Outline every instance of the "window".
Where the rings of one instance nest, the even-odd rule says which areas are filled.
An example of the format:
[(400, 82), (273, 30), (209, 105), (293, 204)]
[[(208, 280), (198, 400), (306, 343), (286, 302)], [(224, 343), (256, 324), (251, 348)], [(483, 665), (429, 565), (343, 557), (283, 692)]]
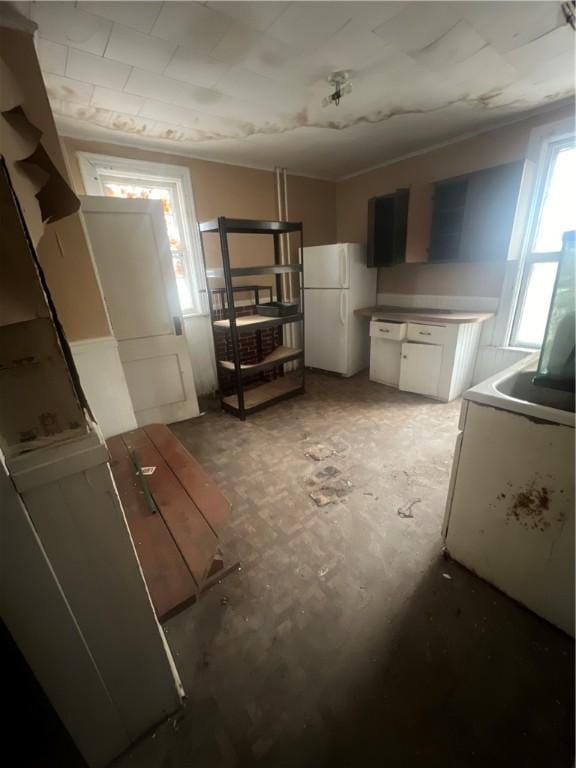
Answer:
[(576, 148), (572, 138), (548, 143), (545, 147), (542, 162), (541, 184), (536, 192), (536, 204), (528, 239), (528, 246), (521, 272), (519, 293), (511, 337), (511, 345), (520, 347), (537, 348), (542, 345), (562, 244), (562, 236), (565, 231), (576, 229), (576, 209), (574, 205), (574, 181), (576, 177)]
[(158, 199), (162, 203), (181, 308), (184, 314), (196, 314), (202, 312), (201, 289), (203, 278), (201, 247), (196, 227), (189, 224), (195, 220), (191, 186), (187, 170), (177, 166), (169, 166), (94, 155), (87, 153), (78, 153), (79, 161), (87, 194), (92, 194), (123, 198)]

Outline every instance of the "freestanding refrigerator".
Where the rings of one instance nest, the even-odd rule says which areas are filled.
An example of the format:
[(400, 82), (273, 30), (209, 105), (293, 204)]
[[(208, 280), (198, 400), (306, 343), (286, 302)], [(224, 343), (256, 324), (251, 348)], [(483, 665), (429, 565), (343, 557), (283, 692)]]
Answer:
[(367, 319), (354, 315), (354, 309), (376, 305), (377, 270), (367, 268), (365, 246), (353, 243), (341, 243), (304, 248), (305, 366), (336, 373), (348, 377), (369, 366), (369, 329)]

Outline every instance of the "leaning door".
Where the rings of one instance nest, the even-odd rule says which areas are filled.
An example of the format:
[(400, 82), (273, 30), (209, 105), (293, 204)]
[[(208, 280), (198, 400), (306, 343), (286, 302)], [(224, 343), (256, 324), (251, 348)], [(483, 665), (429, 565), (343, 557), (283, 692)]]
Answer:
[(91, 244), (96, 267), (114, 335), (119, 345), (119, 352), (138, 424), (143, 425), (155, 422), (169, 423), (196, 416), (199, 412), (189, 353), (185, 337), (168, 239), (161, 201), (88, 196), (82, 198), (82, 211)]

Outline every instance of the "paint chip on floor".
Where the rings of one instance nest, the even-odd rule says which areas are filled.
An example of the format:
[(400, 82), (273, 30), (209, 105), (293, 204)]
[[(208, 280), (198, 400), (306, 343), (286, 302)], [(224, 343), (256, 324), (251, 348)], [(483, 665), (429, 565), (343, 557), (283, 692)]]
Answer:
[(321, 461), (333, 455), (336, 452), (331, 448), (322, 444), (318, 444), (313, 446), (306, 451), (305, 455), (315, 461)]
[(340, 474), (340, 470), (334, 466), (329, 465), (324, 468), (315, 474), (315, 478), (319, 480), (324, 480), (324, 479), (333, 477)]
[(348, 494), (352, 488), (352, 484), (349, 480), (342, 478), (323, 486), (316, 491), (311, 492), (309, 495), (318, 506), (322, 507), (335, 502)]

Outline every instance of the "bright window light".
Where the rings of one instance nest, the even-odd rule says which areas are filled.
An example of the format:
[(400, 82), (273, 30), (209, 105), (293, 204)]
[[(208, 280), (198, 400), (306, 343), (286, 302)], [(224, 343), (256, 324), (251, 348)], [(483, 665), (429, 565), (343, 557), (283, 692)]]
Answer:
[(516, 335), (516, 342), (517, 346), (538, 347), (542, 345), (558, 265), (557, 261), (536, 262), (530, 266), (520, 318)]
[(576, 147), (561, 149), (556, 155), (548, 185), (544, 197), (533, 250), (540, 253), (559, 252), (562, 247), (562, 236), (565, 231), (576, 229), (576, 202), (574, 196), (574, 188), (576, 177)]
[(522, 279), (510, 342), (514, 346), (538, 349), (542, 345), (552, 298), (564, 232), (576, 229), (576, 148), (572, 137), (549, 144), (541, 172), (544, 179), (543, 189), (536, 203), (535, 225), (522, 269)]

